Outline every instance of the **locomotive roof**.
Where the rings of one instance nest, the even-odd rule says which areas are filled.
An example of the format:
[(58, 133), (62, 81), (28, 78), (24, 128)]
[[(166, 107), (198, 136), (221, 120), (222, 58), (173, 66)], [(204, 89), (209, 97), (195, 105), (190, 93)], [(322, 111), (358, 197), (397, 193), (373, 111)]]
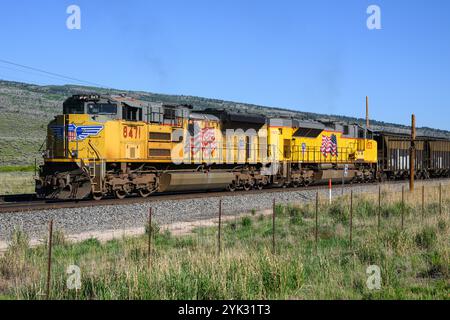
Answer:
[(189, 116), (189, 119), (198, 120), (218, 121), (219, 121), (219, 118), (215, 116), (210, 114), (200, 113), (193, 113), (191, 112)]
[(247, 113), (233, 112), (228, 111), (224, 109), (206, 109), (201, 112), (214, 115), (218, 117), (221, 121), (226, 122), (242, 122), (254, 124), (265, 124), (268, 118), (263, 115)]
[(148, 106), (153, 104), (157, 104), (166, 107), (171, 107), (175, 108), (180, 107), (191, 109), (193, 109), (192, 105), (186, 104), (178, 104), (158, 102), (151, 102), (134, 98), (124, 94), (120, 95), (109, 95), (87, 94), (77, 94), (67, 98), (65, 102), (68, 101), (78, 100), (79, 101), (87, 101), (100, 102), (102, 101), (123, 103), (132, 107), (136, 107), (140, 108)]

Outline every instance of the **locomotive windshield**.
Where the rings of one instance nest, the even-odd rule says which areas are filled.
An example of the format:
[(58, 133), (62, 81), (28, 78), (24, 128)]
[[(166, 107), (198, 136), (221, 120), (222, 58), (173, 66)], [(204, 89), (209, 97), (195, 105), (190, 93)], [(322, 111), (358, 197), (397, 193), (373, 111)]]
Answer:
[(63, 113), (66, 114), (84, 114), (84, 103), (81, 101), (67, 100), (63, 105)]
[(99, 115), (113, 115), (117, 114), (117, 105), (113, 104), (104, 103), (100, 103), (96, 104), (92, 103), (87, 105), (87, 112), (88, 114)]

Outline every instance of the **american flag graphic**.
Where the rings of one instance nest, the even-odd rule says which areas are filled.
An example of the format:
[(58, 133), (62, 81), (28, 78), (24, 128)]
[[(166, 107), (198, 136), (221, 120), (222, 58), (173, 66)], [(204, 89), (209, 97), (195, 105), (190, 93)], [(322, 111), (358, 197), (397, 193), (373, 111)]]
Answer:
[(326, 158), (328, 154), (329, 154), (336, 157), (338, 156), (337, 143), (337, 139), (336, 135), (333, 134), (329, 137), (325, 135), (322, 136), (322, 142), (321, 149), (320, 149), (325, 158)]
[(217, 146), (214, 128), (207, 127), (203, 128), (200, 128), (200, 124), (196, 121), (194, 124), (194, 137), (191, 137), (191, 149), (193, 157), (194, 155), (201, 151), (203, 155), (203, 158), (207, 158), (212, 157)]
[(68, 131), (68, 141), (75, 141), (76, 139), (76, 132), (74, 131)]

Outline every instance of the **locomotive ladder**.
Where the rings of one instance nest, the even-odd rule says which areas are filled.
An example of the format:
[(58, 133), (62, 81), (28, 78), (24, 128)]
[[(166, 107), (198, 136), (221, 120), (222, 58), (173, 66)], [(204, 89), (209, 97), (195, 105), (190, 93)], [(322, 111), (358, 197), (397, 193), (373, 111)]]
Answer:
[(103, 192), (103, 183), (105, 175), (106, 167), (105, 161), (102, 159), (89, 159), (88, 167), (88, 171), (90, 176), (92, 187), (92, 192), (95, 193), (99, 193)]

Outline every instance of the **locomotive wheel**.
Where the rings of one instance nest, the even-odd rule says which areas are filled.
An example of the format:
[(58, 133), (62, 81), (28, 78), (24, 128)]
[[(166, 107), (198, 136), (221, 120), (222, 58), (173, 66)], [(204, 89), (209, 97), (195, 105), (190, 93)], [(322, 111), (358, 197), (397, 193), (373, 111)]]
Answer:
[(249, 191), (251, 189), (252, 185), (249, 183), (245, 183), (243, 187), (243, 188), (245, 191)]
[(58, 196), (59, 199), (70, 199), (72, 195), (73, 188), (71, 184), (68, 184), (63, 187), (59, 193)]
[(146, 198), (152, 193), (152, 192), (146, 189), (140, 189), (138, 192), (141, 197)]
[(229, 185), (228, 184), (227, 189), (228, 191), (232, 192), (236, 191), (236, 187), (234, 183), (233, 183)]
[(298, 181), (294, 181), (293, 180), (292, 185), (294, 188), (298, 188), (299, 186), (299, 182)]
[(93, 199), (97, 201), (101, 200), (103, 198), (103, 194), (101, 193), (93, 193), (92, 196)]
[(126, 197), (127, 193), (125, 191), (121, 190), (117, 190), (114, 192), (117, 199), (124, 199)]
[(263, 188), (263, 184), (264, 183), (260, 182), (256, 184), (255, 187), (257, 190), (262, 190)]

